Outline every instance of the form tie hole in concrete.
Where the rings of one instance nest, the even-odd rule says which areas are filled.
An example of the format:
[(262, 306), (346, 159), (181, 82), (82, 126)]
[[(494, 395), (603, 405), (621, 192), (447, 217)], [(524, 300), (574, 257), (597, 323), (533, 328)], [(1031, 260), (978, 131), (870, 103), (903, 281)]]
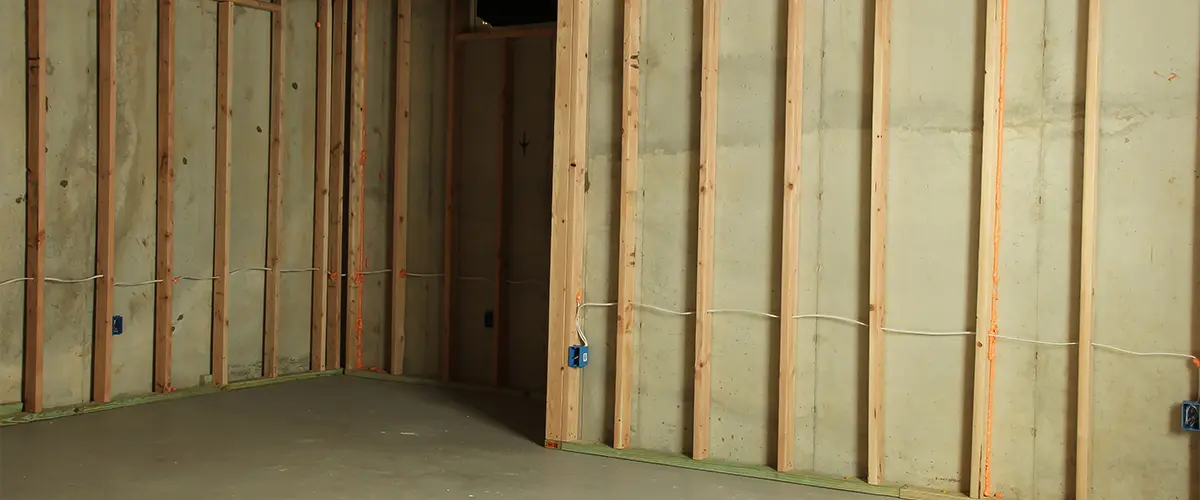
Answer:
[(292, 83), (292, 87), (294, 90), (298, 89), (298, 84), (294, 82)]
[(68, 187), (69, 183), (67, 180), (63, 180), (60, 182), (60, 186), (64, 187), (64, 188)]
[(188, 161), (186, 157), (183, 157), (182, 159), (182, 163), (183, 165), (187, 165), (188, 163)]
[(262, 133), (262, 129), (261, 126), (256, 126), (256, 129), (258, 133)]

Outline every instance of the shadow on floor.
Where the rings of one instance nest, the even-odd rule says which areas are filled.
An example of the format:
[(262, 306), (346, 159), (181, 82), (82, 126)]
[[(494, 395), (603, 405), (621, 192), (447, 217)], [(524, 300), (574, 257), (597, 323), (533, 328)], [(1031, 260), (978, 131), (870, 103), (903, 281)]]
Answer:
[(545, 400), (537, 397), (495, 392), (486, 389), (446, 388), (445, 393), (453, 404), (468, 409), (471, 413), (480, 415), (540, 446), (544, 445), (545, 435)]

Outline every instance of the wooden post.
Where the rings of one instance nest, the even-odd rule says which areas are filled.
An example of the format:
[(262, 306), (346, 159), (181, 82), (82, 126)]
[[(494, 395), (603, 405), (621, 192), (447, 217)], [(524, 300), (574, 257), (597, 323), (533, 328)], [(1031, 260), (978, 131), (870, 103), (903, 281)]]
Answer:
[(451, 350), (453, 327), (453, 302), (455, 231), (455, 165), (457, 117), (457, 78), (458, 74), (457, 45), (453, 42), (459, 29), (458, 0), (448, 0), (447, 4), (448, 12), (446, 48), (447, 52), (446, 75), (447, 80), (446, 89), (447, 94), (446, 113), (444, 181), (445, 185), (444, 216), (442, 308), (442, 317), (440, 344), (440, 375), (442, 380), (447, 381), (451, 379)]
[(211, 369), (214, 386), (225, 386), (228, 382), (228, 319), (227, 315), (229, 267), (229, 224), (231, 199), (229, 186), (232, 110), (231, 106), (232, 88), (231, 60), (232, 48), (233, 3), (220, 1), (217, 8), (217, 98), (214, 226), (214, 275), (211, 353)]
[(1091, 438), (1093, 354), (1093, 336), (1096, 239), (1098, 200), (1098, 175), (1100, 124), (1100, 82), (1101, 0), (1089, 0), (1085, 94), (1084, 155), (1082, 204), (1079, 343), (1077, 403), (1076, 500), (1088, 500), (1091, 496)]
[(875, 0), (874, 64), (872, 117), (872, 140), (870, 237), (869, 310), (868, 445), (868, 483), (879, 486), (884, 480), (883, 467), (884, 457), (884, 390), (885, 334), (883, 330), (885, 315), (885, 260), (886, 252), (888, 137), (890, 98), (891, 0)]
[(391, 346), (390, 373), (401, 376), (404, 372), (404, 359), (406, 339), (405, 325), (406, 315), (407, 221), (410, 156), (412, 6), (412, 0), (398, 0), (396, 26), (395, 99), (395, 113), (393, 177), (391, 292)]
[(157, 223), (156, 266), (155, 336), (154, 347), (154, 391), (161, 393), (173, 391), (170, 381), (173, 331), (172, 298), (174, 279), (173, 273), (174, 125), (174, 81), (175, 23), (174, 0), (158, 0), (158, 73), (157, 104), (158, 152), (156, 216)]
[(719, 10), (720, 0), (704, 0), (702, 22), (700, 154), (698, 197), (699, 202), (696, 319), (694, 390), (693, 459), (708, 459), (710, 439), (712, 317), (709, 311), (712, 306), (715, 236), (715, 217), (717, 170), (716, 146), (717, 136), (717, 102)]
[(265, 282), (264, 317), (263, 366), (264, 377), (273, 378), (278, 376), (278, 358), (277, 353), (279, 328), (281, 272), (281, 243), (283, 207), (283, 150), (282, 146), (284, 95), (284, 33), (282, 3), (281, 9), (271, 14), (271, 63), (270, 138), (268, 168), (267, 246), (266, 265), (268, 269)]
[(627, 449), (631, 444), (631, 415), (635, 365), (633, 329), (635, 318), (637, 264), (637, 221), (640, 180), (638, 171), (640, 102), (640, 57), (642, 21), (642, 0), (625, 0), (624, 11), (623, 67), (622, 84), (622, 149), (619, 236), (620, 246), (618, 280), (618, 298), (614, 433), (613, 444), (615, 449)]
[[(571, 190), (569, 197), (570, 228), (568, 288), (576, 299), (576, 306), (571, 308), (566, 316), (567, 321), (562, 330), (574, 336), (574, 325), (578, 323), (579, 305), (583, 298), (583, 263), (586, 234), (587, 125), (588, 121), (589, 73), (590, 0), (576, 0), (573, 18), (572, 54), (571, 59), (573, 77), (571, 95), (570, 147), (569, 156)], [(573, 369), (567, 372), (564, 395), (563, 434), (567, 441), (579, 440), (581, 371)], [(565, 355), (565, 348), (559, 355)]]
[(328, 186), (329, 148), (329, 81), (330, 77), (329, 58), (330, 0), (317, 0), (318, 18), (317, 26), (316, 91), (317, 99), (316, 114), (314, 203), (312, 266), (316, 269), (312, 274), (311, 288), (312, 297), (311, 301), (310, 371), (321, 371), (326, 369), (325, 353), (326, 311), (326, 253), (329, 236), (327, 231), (329, 190)]
[(553, 157), (551, 248), (550, 258), (547, 381), (546, 439), (550, 441), (568, 441), (564, 416), (569, 413), (566, 407), (573, 403), (568, 400), (568, 384), (567, 349), (574, 332), (567, 324), (572, 316), (571, 309), (577, 301), (570, 287), (569, 253), (570, 242), (569, 205), (571, 192), (569, 159), (572, 103), (571, 95), (573, 75), (573, 16), (578, 0), (559, 0), (557, 13), (558, 27), (556, 38)]
[(512, 145), (514, 140), (512, 123), (514, 103), (515, 79), (513, 64), (515, 53), (514, 40), (510, 38), (503, 41), (503, 53), (501, 62), (502, 102), (502, 109), (499, 126), (500, 134), (500, 148), (498, 161), (499, 179), (497, 202), (496, 225), (497, 244), (495, 286), (496, 307), (494, 312), (495, 338), (493, 349), (493, 386), (499, 387), (505, 385), (508, 371), (507, 355), (509, 343), (508, 318), (508, 270), (509, 266), (508, 249), (508, 221), (511, 220), (512, 206), (510, 199), (512, 180)]
[(777, 470), (784, 472), (794, 469), (794, 446), (796, 367), (796, 298), (798, 289), (799, 247), (800, 226), (799, 211), (802, 151), (803, 112), (804, 26), (804, 0), (788, 0), (786, 73), (783, 202), (781, 306), (780, 311), (780, 367), (778, 415)]
[(92, 402), (108, 403), (111, 398), (112, 333), (113, 297), (115, 274), (115, 197), (114, 180), (116, 137), (116, 6), (114, 0), (98, 0), (98, 86), (97, 201), (96, 272), (100, 277), (96, 283), (93, 339), (92, 380)]
[(43, 410), (44, 319), (45, 233), (43, 202), (46, 170), (46, 72), (45, 0), (26, 0), (26, 52), (27, 56), (26, 149), (26, 261), (24, 347), (23, 383), (24, 412), (38, 413)]
[(979, 257), (977, 275), (977, 303), (976, 312), (972, 434), (970, 492), (972, 499), (990, 495), (990, 429), (992, 425), (991, 388), (995, 357), (997, 325), (997, 307), (999, 228), (1004, 122), (1004, 83), (1005, 73), (1007, 0), (988, 0), (986, 18), (986, 53), (985, 58), (983, 147), (981, 167), (982, 186), (980, 192)]
[(362, 245), (364, 235), (362, 223), (366, 150), (365, 82), (366, 70), (366, 25), (368, 4), (366, 0), (353, 0), (352, 5), (350, 47), (351, 51), (349, 148), (351, 166), (349, 174), (349, 206), (347, 224), (349, 229), (347, 241), (348, 265), (351, 269), (347, 287), (347, 298), (348, 330), (345, 345), (346, 369), (361, 369), (362, 293), (363, 250)]
[(345, 164), (347, 156), (345, 147), (346, 133), (347, 84), (346, 61), (347, 39), (347, 0), (331, 0), (333, 8), (332, 35), (332, 47), (333, 57), (331, 74), (332, 82), (330, 104), (330, 184), (329, 239), (327, 264), (328, 282), (327, 287), (326, 367), (332, 369), (342, 368), (342, 349), (343, 340), (342, 318), (343, 248), (345, 231), (343, 226)]
[(577, 336), (575, 329), (578, 307), (582, 300), (582, 267), (585, 212), (585, 196), (587, 128), (589, 2), (580, 0), (559, 1), (555, 77), (555, 113), (550, 282), (550, 307), (548, 351), (547, 418), (546, 436), (549, 441), (575, 441), (579, 435), (579, 408), (580, 370), (567, 368), (567, 350)]

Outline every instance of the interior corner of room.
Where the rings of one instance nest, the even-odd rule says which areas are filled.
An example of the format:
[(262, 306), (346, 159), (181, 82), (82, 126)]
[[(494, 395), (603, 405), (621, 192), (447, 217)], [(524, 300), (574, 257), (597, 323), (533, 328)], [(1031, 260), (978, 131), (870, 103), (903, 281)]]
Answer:
[[(497, 417), (496, 428), (539, 427), (504, 451), (537, 464), (545, 448), (618, 460), (633, 474), (667, 474), (652, 466), (765, 480), (807, 496), (806, 486), (893, 498), (1047, 500), (1200, 499), (1200, 258), (1200, 3), (1190, 0), (961, 1), (821, 0), (92, 0), (9, 0), (0, 6), (0, 84), (0, 230), (13, 237), (0, 244), (0, 428), (8, 435), (67, 416), (185, 404), (195, 411), (313, 411), (305, 393), (340, 402), (394, 437), (476, 429), (466, 418), (533, 404), (537, 417)], [(551, 480), (612, 483), (591, 461), (561, 465), (589, 472)], [(0, 480), (15, 498), (39, 498), (32, 486)], [(631, 478), (634, 491), (670, 496)], [(257, 408), (251, 391), (276, 391)], [(696, 487), (685, 496), (702, 499), (717, 490)]]

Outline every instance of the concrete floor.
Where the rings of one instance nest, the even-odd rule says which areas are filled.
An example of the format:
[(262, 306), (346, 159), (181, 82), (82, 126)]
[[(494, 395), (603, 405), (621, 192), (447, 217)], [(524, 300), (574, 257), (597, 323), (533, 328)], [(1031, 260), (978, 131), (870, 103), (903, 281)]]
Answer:
[(507, 396), (346, 377), (332, 377), (254, 389), (190, 398), (0, 429), (0, 499), (15, 500), (170, 498), (177, 500), (254, 499), (319, 499), (323, 500), (512, 498), (525, 500), (627, 498), (859, 500), (873, 497), (547, 450), (529, 437), (541, 433), (541, 404)]

